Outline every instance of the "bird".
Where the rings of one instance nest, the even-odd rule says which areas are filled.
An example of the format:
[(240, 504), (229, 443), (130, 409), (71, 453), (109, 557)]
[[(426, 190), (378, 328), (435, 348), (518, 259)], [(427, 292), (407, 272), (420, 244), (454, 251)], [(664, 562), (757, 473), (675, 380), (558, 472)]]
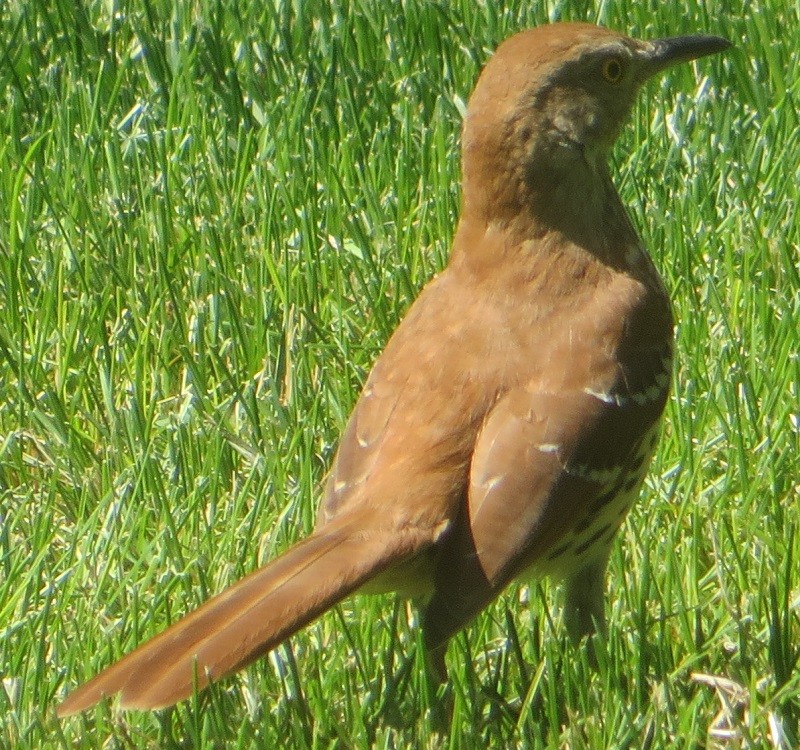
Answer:
[(58, 717), (72, 715), (118, 694), (121, 709), (156, 709), (171, 706), (252, 663), (344, 599), (356, 593), (394, 591), (419, 603), (423, 644), (431, 676), (446, 681), (446, 644), (515, 581), (549, 576), (564, 583), (564, 626), (575, 643), (604, 628), (605, 571), (612, 541), (639, 492), (657, 442), (673, 368), (673, 319), (669, 295), (613, 184), (609, 154), (644, 82), (670, 66), (727, 50), (731, 43), (718, 36), (696, 34), (643, 41), (587, 23), (552, 23), (519, 32), (501, 43), (480, 73), (463, 121), (461, 210), (447, 267), (427, 283), (375, 362), (344, 429), (322, 493), (315, 530), (284, 553), (223, 591), (70, 693), (56, 709)]

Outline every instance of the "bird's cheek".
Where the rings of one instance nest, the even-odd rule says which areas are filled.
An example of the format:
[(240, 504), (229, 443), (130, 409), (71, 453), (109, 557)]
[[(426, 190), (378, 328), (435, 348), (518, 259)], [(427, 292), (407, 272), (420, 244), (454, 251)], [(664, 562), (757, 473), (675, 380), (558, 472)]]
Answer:
[(575, 144), (582, 150), (591, 149), (600, 141), (604, 125), (602, 118), (590, 101), (586, 101), (583, 97), (577, 97), (569, 102), (556, 113), (553, 119), (553, 124), (556, 130)]

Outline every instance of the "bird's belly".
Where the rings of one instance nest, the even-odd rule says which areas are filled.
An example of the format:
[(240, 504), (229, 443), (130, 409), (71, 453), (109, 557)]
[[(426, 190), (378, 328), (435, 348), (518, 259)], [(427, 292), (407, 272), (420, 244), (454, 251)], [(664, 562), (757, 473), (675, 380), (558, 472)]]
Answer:
[(358, 589), (358, 594), (381, 594), (393, 592), (402, 598), (425, 600), (431, 596), (434, 590), (433, 575), (433, 566), (430, 551), (427, 550), (384, 571)]

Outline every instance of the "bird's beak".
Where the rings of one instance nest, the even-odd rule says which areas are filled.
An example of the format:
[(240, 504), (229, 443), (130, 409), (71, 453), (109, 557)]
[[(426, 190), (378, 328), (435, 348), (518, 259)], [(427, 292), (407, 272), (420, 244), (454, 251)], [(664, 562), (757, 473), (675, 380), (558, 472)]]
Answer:
[(674, 65), (724, 51), (732, 46), (731, 42), (723, 38), (715, 36), (698, 34), (665, 38), (648, 42), (640, 54), (640, 58), (643, 63), (643, 78), (647, 78), (665, 69)]

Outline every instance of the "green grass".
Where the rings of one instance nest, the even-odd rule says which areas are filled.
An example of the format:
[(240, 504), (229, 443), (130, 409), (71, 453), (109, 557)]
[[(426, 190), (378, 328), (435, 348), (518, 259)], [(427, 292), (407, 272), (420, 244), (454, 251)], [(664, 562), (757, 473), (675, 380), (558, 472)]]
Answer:
[[(797, 747), (800, 712), (800, 233), (796, 214), (800, 157), (798, 2), (683, 5), (633, 2), (494, 3), (361, 0), (115, 3), (20, 0), (0, 5), (0, 721), (0, 748), (239, 747), (661, 748), (715, 746), (707, 734), (723, 705), (713, 687), (692, 680), (696, 672), (730, 680), (741, 690), (729, 720), (741, 738), (716, 747)], [(450, 645), (455, 710), (448, 739), (435, 736), (413, 609), (388, 597), (350, 601), (237, 678), (178, 708), (156, 714), (125, 714), (106, 708), (59, 723), (52, 710), (66, 691), (310, 530), (325, 468), (370, 365), (426, 279), (445, 264), (459, 205), (460, 116), (481, 64), (503, 37), (551, 18), (593, 20), (644, 37), (705, 30), (732, 38), (736, 51), (684, 67), (649, 85), (614, 155), (616, 182), (673, 294), (678, 325), (678, 362), (664, 435), (644, 495), (614, 546), (608, 585), (609, 639), (597, 673), (567, 644), (549, 583), (510, 592)], [(786, 733), (779, 745), (770, 723)]]

